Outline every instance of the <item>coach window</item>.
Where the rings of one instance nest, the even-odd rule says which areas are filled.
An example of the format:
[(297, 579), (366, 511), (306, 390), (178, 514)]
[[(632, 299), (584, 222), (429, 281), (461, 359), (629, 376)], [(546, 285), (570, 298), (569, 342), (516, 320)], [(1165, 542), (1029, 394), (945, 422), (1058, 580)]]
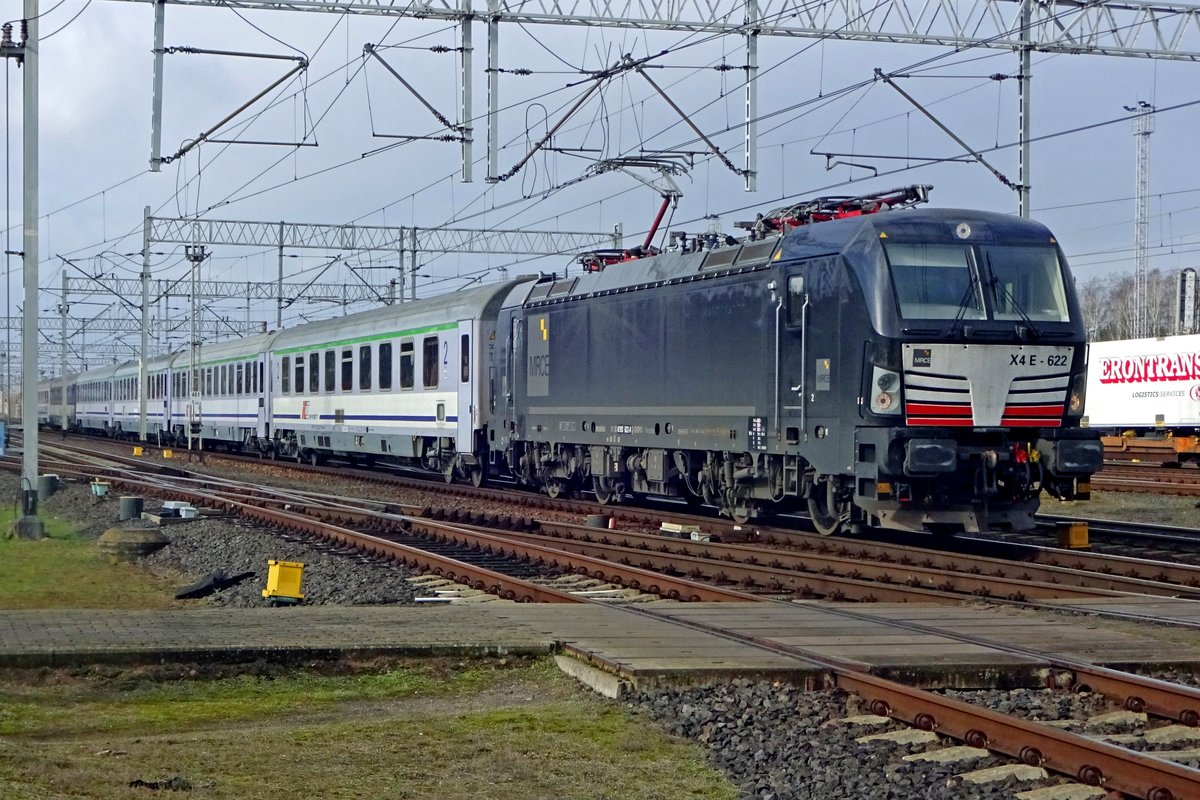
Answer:
[(426, 337), (423, 341), (423, 387), (428, 388), (436, 388), (438, 384), (438, 358), (439, 344), (438, 337)]
[(326, 350), (324, 353), (324, 391), (328, 394), (333, 394), (335, 390), (335, 378), (336, 372), (335, 357), (336, 355), (334, 350)]
[(204, 396), (208, 397), (214, 394), (213, 367), (205, 368), (204, 389)]
[(470, 359), (469, 334), (461, 334), (461, 383), (467, 383), (470, 381)]
[(400, 388), (403, 390), (410, 390), (414, 388), (415, 377), (414, 350), (414, 343), (412, 339), (401, 341), (400, 350)]
[(392, 342), (383, 342), (378, 345), (378, 379), (379, 389), (387, 391), (392, 388)]
[(353, 352), (351, 348), (342, 349), (341, 358), (341, 375), (340, 384), (342, 392), (349, 393), (353, 391)]
[(281, 380), (280, 385), (281, 394), (290, 394), (290, 380), (291, 358), (286, 356), (282, 358)]
[(372, 349), (370, 345), (362, 345), (359, 349), (359, 389), (363, 391), (369, 391), (372, 387)]
[(309, 393), (316, 394), (320, 392), (320, 381), (321, 375), (319, 362), (320, 360), (320, 353), (314, 352), (309, 355)]
[(305, 385), (304, 378), (304, 356), (296, 356), (294, 363), (294, 388), (296, 394), (303, 394)]
[(219, 396), (226, 396), (228, 393), (228, 365), (222, 365), (217, 368), (219, 377), (219, 387), (217, 391)]
[(236, 395), (240, 396), (243, 394), (245, 386), (244, 383), (244, 364), (239, 362), (233, 367), (235, 380), (234, 381), (234, 390)]

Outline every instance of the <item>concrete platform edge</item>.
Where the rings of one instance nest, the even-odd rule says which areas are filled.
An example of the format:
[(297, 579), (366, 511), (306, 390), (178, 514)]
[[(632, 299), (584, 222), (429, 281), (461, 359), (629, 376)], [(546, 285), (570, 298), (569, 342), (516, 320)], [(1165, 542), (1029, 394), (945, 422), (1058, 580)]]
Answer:
[(347, 657), (408, 657), (417, 658), (448, 657), (461, 658), (465, 657), (482, 658), (511, 656), (540, 657), (556, 653), (559, 648), (554, 642), (538, 645), (497, 645), (485, 644), (378, 646), (364, 647), (292, 647), (175, 649), (151, 651), (146, 649), (68, 650), (15, 653), (0, 653), (0, 668), (70, 667), (92, 665), (136, 666), (154, 664), (202, 662), (208, 664), (231, 664), (257, 660), (289, 664), (304, 661), (331, 661)]

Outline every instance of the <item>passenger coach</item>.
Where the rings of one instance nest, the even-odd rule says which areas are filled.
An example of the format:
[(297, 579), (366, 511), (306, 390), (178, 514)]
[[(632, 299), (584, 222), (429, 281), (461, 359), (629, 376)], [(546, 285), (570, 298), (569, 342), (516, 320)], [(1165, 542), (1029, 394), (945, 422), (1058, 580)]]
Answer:
[(315, 462), (334, 454), (366, 462), (382, 459), (417, 464), (442, 473), (450, 481), (457, 475), (481, 483), (488, 463), (486, 433), (491, 420), (494, 374), (495, 320), (500, 303), (516, 282), (509, 282), (304, 325), (278, 334), (271, 347), (271, 424), (275, 454)]

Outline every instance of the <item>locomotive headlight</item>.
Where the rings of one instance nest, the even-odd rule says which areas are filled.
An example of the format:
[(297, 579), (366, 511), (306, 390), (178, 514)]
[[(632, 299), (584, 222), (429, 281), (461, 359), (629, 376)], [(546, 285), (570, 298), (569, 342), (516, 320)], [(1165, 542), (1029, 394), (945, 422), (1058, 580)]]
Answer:
[(899, 399), (900, 377), (898, 373), (874, 365), (873, 370), (870, 408), (873, 414), (887, 415), (896, 414), (901, 411)]
[(1067, 414), (1070, 416), (1080, 416), (1084, 411), (1086, 395), (1086, 373), (1081, 372), (1076, 374), (1073, 378), (1071, 384), (1067, 407)]

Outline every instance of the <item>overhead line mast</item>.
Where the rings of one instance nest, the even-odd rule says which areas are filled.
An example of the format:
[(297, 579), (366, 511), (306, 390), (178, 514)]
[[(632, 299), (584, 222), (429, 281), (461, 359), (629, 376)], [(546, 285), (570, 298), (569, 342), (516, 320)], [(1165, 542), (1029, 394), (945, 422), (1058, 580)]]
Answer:
[[(486, 9), (475, 10), (472, 0), (438, 0), (414, 4), (406, 0), (237, 0), (241, 9), (306, 11), (447, 21), (461, 26), (461, 119), (456, 127), (462, 144), (461, 180), (472, 181), (471, 145), (475, 118), (487, 118), (487, 179), (494, 182), (499, 176), (500, 23), (569, 25), (741, 36), (746, 41), (744, 147), (745, 167), (734, 170), (744, 177), (746, 191), (755, 191), (757, 172), (758, 67), (757, 42), (760, 35), (930, 45), (963, 49), (979, 47), (1019, 52), (1018, 106), (1019, 173), (1015, 182), (1020, 216), (1028, 216), (1031, 199), (1031, 56), (1034, 51), (1193, 61), (1200, 61), (1200, 6), (1179, 2), (1154, 3), (1135, 0), (1080, 3), (1075, 0), (980, 0), (966, 9), (956, 0), (911, 3), (907, 0), (855, 0), (797, 5), (790, 0), (684, 0), (679, 3), (613, 3), (609, 0), (582, 0), (565, 11), (557, 0), (527, 0), (516, 5), (487, 0)], [(163, 15), (166, 4), (229, 7), (227, 0), (121, 0), (153, 3), (155, 10), (151, 169), (163, 163), (160, 154), (162, 93)], [(470, 70), (472, 65), (471, 26), (477, 20), (487, 25), (487, 112), (477, 116), (472, 106)]]

